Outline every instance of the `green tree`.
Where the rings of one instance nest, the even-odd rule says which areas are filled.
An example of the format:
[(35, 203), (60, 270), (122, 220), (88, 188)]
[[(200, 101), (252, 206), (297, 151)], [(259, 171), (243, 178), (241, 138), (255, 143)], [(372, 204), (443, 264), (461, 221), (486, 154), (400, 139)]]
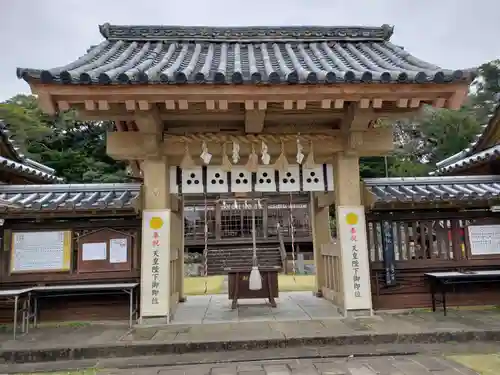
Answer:
[(107, 122), (84, 122), (76, 120), (75, 113), (71, 111), (59, 114), (53, 117), (45, 115), (39, 108), (35, 96), (18, 95), (5, 102), (0, 104), (0, 117), (5, 121), (15, 140), (26, 155), (35, 160), (55, 169), (57, 176), (64, 178), (66, 182), (75, 183), (100, 182), (123, 182), (129, 180), (126, 171), (126, 164), (112, 159), (106, 153), (105, 138), (106, 130), (114, 124)]
[(468, 102), (470, 109), (475, 112), (476, 117), (480, 123), (486, 123), (488, 119), (489, 113), (490, 115), (498, 102), (498, 96), (500, 93), (500, 59), (498, 59), (481, 65), (478, 70), (479, 74), (473, 85), (471, 95), (469, 95)]
[(420, 132), (419, 136), (421, 144), (420, 160), (428, 162), (433, 168), (436, 163), (467, 148), (481, 130), (481, 126), (476, 117), (472, 115), (468, 109), (465, 107), (460, 110), (456, 111), (445, 109), (436, 110), (432, 109), (428, 109), (427, 113), (419, 120), (417, 126)]
[(425, 176), (436, 168), (436, 163), (467, 148), (481, 130), (480, 124), (470, 107), (464, 106), (461, 110), (455, 111), (444, 109), (435, 109), (431, 107), (426, 107), (416, 116), (393, 123), (395, 143), (395, 149), (388, 159), (389, 175), (396, 177)]
[[(386, 177), (386, 160), (384, 157), (361, 157), (360, 160), (360, 174), (361, 178), (375, 178)], [(389, 164), (389, 158), (387, 161)]]

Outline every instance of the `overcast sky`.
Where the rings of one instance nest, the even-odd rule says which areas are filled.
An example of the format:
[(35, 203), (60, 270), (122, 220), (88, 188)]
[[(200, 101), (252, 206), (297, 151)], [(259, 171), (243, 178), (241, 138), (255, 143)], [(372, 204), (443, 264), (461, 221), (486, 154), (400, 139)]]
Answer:
[(271, 25), (366, 25), (379, 26), (385, 23), (396, 26), (392, 41), (403, 46), (415, 56), (446, 68), (468, 68), (500, 57), (500, 1), (494, 0), (176, 0), (0, 0), (0, 102), (18, 93), (29, 93), (29, 86), (15, 76), (16, 67), (51, 68), (69, 63), (83, 54), (89, 46), (100, 42), (102, 38), (98, 30), (98, 25), (107, 22), (114, 24), (199, 25), (219, 26)]

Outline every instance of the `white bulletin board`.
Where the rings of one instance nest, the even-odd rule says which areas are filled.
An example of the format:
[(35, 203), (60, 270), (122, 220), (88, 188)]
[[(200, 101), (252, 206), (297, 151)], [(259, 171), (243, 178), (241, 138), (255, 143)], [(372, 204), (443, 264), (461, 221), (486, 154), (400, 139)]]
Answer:
[(10, 269), (11, 273), (22, 272), (69, 271), (71, 265), (72, 231), (39, 231), (37, 232), (13, 232), (11, 244), (11, 260)]
[(494, 255), (500, 255), (500, 225), (471, 225), (467, 227), (468, 240), (471, 256)]

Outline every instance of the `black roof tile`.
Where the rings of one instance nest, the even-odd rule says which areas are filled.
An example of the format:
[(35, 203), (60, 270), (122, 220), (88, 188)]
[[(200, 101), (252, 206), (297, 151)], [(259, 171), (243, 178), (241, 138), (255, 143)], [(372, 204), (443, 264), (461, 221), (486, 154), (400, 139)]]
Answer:
[(375, 199), (375, 205), (381, 205), (395, 203), (425, 203), (433, 202), (438, 203), (450, 201), (461, 201), (466, 202), (496, 200), (500, 198), (500, 176), (494, 176), (486, 175), (484, 176), (458, 176), (436, 177), (405, 177), (364, 179), (363, 182), (365, 186)]
[(308, 84), (345, 82), (352, 83), (360, 82), (441, 83), (472, 79), (476, 72), (469, 70), (447, 70), (418, 59), (389, 41), (393, 29), (387, 25), (380, 27), (322, 27), (314, 26), (292, 27), (225, 27), (135, 26), (118, 26), (106, 24), (99, 27), (106, 40), (89, 49), (86, 54), (70, 64), (47, 70), (26, 69), (18, 68), (17, 76), (26, 80), (39, 80), (43, 83), (86, 84), (173, 83), (258, 84), (303, 83)]
[(141, 185), (132, 183), (106, 184), (108, 183), (97, 183), (95, 184), (67, 184), (45, 185), (8, 185), (0, 186), (0, 209), (16, 212), (25, 211), (47, 212), (88, 211), (117, 210), (115, 211), (134, 210), (134, 204), (140, 194)]
[(9, 157), (0, 156), (0, 169), (5, 170), (12, 171), (20, 175), (23, 175), (27, 177), (32, 177), (52, 183), (60, 183), (64, 180), (55, 175), (55, 170), (45, 165), (28, 158), (19, 152), (19, 147), (15, 144), (14, 140), (10, 137), (10, 133), (4, 121), (0, 120), (0, 141), (3, 142), (10, 152)]

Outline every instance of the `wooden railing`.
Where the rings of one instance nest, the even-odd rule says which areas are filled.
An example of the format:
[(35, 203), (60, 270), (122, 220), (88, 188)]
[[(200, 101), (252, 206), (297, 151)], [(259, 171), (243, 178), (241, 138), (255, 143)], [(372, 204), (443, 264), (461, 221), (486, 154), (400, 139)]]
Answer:
[(285, 246), (282, 232), (278, 229), (278, 236), (280, 252), (281, 259), (283, 272), (285, 274), (289, 273), (288, 272), (288, 268), (287, 255)]
[(177, 276), (179, 268), (179, 262), (183, 259), (179, 255), (179, 249), (171, 249), (170, 270), (170, 304), (171, 312), (170, 310), (171, 315), (175, 314), (179, 299), (179, 294), (180, 286), (178, 283), (180, 279)]
[(370, 259), (373, 266), (390, 260), (396, 264), (409, 263), (430, 263), (451, 261), (458, 262), (469, 260), (466, 242), (466, 229), (468, 225), (486, 223), (500, 223), (500, 216), (487, 211), (465, 212), (453, 212), (449, 213), (443, 212), (417, 212), (411, 213), (403, 213), (393, 212), (391, 216), (381, 214), (379, 218), (372, 216), (367, 217), (367, 236)]
[[(417, 210), (410, 212), (373, 212), (367, 215), (367, 237), (370, 260), (371, 280), (374, 309), (392, 309), (429, 307), (431, 303), (428, 284), (424, 275), (427, 272), (454, 271), (464, 269), (470, 270), (493, 269), (500, 269), (500, 256), (477, 257), (471, 255), (467, 241), (467, 225), (496, 224), (500, 223), (500, 215), (487, 210), (462, 212), (452, 211), (432, 211)], [(479, 292), (472, 295), (450, 294), (449, 304), (475, 304), (488, 303), (497, 300), (498, 294)]]
[(343, 294), (342, 275), (341, 254), (340, 243), (337, 239), (333, 239), (331, 243), (321, 245), (321, 260), (323, 265), (324, 279), (324, 284), (321, 288), (321, 292), (325, 298), (331, 301), (338, 306), (343, 306)]

